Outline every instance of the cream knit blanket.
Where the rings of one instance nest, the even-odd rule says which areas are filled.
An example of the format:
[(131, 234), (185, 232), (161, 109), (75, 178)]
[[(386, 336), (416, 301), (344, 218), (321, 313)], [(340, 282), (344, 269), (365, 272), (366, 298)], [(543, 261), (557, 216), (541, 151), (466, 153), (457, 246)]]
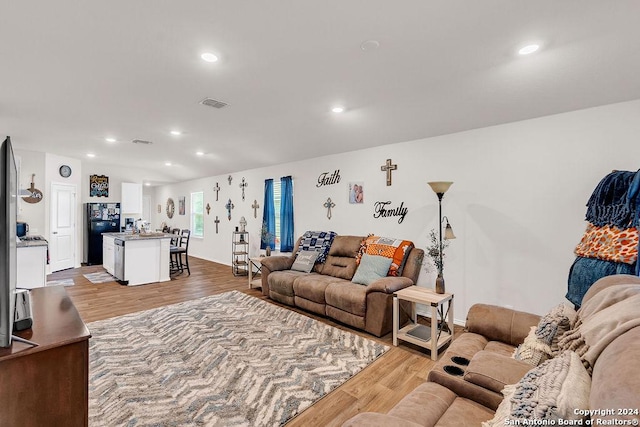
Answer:
[(627, 284), (608, 287), (599, 292), (582, 305), (578, 313), (577, 321), (573, 329), (564, 334), (558, 344), (560, 350), (571, 350), (576, 352), (580, 357), (584, 365), (590, 373), (602, 351), (616, 338), (633, 328), (640, 326), (640, 284)]

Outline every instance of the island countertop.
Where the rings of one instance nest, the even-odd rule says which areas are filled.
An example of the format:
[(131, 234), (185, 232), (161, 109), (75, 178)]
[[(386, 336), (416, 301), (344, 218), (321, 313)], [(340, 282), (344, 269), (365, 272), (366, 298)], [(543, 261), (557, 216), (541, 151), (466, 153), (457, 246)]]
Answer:
[(159, 232), (143, 233), (119, 232), (110, 232), (108, 233), (102, 233), (103, 236), (107, 236), (126, 241), (142, 240), (155, 239), (170, 239), (176, 237), (175, 235), (171, 234), (163, 233)]

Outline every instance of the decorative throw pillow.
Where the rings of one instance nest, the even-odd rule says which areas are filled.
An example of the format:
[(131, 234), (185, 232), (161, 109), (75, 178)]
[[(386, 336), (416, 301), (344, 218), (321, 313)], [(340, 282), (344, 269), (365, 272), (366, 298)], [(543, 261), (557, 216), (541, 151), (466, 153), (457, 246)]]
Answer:
[(392, 260), (387, 257), (364, 254), (358, 267), (355, 274), (352, 279), (353, 283), (368, 285), (374, 281), (383, 277), (386, 277)]
[[(387, 276), (401, 276), (409, 251), (415, 246), (412, 242), (406, 240), (375, 236), (370, 236), (366, 238), (364, 243), (361, 247), (362, 254), (366, 254), (386, 257), (391, 259), (391, 262)], [(361, 258), (361, 254), (355, 259), (358, 264)]]
[(530, 331), (523, 343), (518, 346), (514, 352), (513, 358), (530, 364), (533, 366), (537, 366), (551, 357), (551, 348), (549, 345), (538, 339), (536, 332), (537, 327), (531, 327)]
[(297, 255), (295, 260), (290, 270), (300, 271), (308, 273), (312, 270), (320, 253), (316, 251), (300, 251)]
[(298, 249), (298, 252), (303, 251), (315, 251), (319, 252), (317, 263), (324, 263), (336, 233), (332, 231), (327, 232), (311, 231), (307, 231), (303, 236)]
[(536, 330), (536, 335), (538, 339), (550, 347), (551, 352), (550, 355), (553, 356), (559, 353), (558, 342), (561, 336), (572, 328), (576, 320), (577, 314), (573, 308), (561, 303), (557, 306), (553, 308), (545, 315), (540, 320)]
[(504, 398), (497, 410), (493, 419), (482, 424), (483, 427), (494, 427), (507, 425), (507, 419), (514, 422), (519, 419), (524, 426), (524, 420), (542, 423), (547, 419), (548, 425), (557, 425), (558, 419), (569, 420), (582, 420), (581, 426), (584, 421), (585, 417), (576, 413), (585, 413), (589, 406), (589, 395), (591, 387), (591, 378), (575, 352), (565, 351), (558, 356), (545, 362), (527, 373), (517, 384), (505, 386), (503, 392)]

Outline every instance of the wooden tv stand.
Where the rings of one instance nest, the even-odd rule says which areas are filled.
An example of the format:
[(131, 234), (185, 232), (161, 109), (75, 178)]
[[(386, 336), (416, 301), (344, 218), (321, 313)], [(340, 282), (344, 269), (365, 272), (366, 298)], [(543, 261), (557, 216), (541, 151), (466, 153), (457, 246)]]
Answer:
[(88, 342), (90, 334), (63, 286), (54, 286), (34, 289), (30, 292), (32, 297), (33, 328), (14, 334), (39, 344), (36, 348), (14, 341), (10, 348), (0, 348), (0, 424), (10, 426), (41, 426), (45, 425), (88, 426)]

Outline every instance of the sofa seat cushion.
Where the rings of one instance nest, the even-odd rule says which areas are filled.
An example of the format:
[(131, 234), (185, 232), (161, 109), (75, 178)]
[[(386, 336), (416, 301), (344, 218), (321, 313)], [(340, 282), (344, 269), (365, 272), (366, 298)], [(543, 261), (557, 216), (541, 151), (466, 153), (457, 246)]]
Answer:
[(338, 282), (330, 283), (326, 289), (325, 296), (327, 304), (334, 307), (357, 316), (364, 317), (366, 313), (366, 287), (361, 285), (355, 284), (349, 281), (340, 281)]
[(489, 341), (483, 350), (498, 354), (510, 357), (513, 355), (515, 348), (514, 346), (498, 341)]
[(284, 270), (282, 271), (275, 271), (270, 273), (268, 277), (269, 289), (281, 295), (292, 297), (294, 296), (293, 284), (296, 279), (307, 274), (302, 272), (290, 270)]
[(489, 351), (484, 350), (477, 353), (471, 360), (467, 368), (464, 377), (465, 380), (498, 393), (501, 393), (503, 389), (506, 385), (513, 384), (519, 381), (531, 368), (530, 364), (514, 359), (509, 356)]
[(302, 298), (321, 304), (325, 304), (325, 290), (330, 283), (341, 280), (334, 277), (313, 273), (306, 274), (296, 277), (293, 283), (293, 291), (296, 297)]

